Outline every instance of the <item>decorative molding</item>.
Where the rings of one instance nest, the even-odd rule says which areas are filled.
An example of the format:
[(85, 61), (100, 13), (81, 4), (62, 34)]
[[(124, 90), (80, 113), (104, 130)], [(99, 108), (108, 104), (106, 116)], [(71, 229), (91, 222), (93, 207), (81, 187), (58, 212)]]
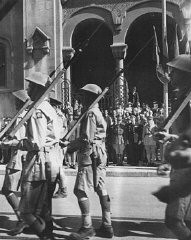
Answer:
[[(137, 1), (131, 0), (126, 0), (119, 2), (121, 3), (116, 4), (116, 0), (71, 0), (69, 1), (65, 0), (61, 0), (61, 2), (63, 9), (63, 21), (71, 17), (71, 15), (83, 8), (85, 7), (98, 6), (106, 9), (110, 11), (112, 15), (116, 17), (117, 21), (117, 23), (113, 23), (119, 26), (121, 23), (119, 25), (119, 21), (125, 17), (128, 10), (129, 9), (135, 6), (144, 3), (148, 3), (149, 5), (149, 0), (141, 0)], [(179, 8), (182, 2), (179, 0), (167, 0), (167, 3), (172, 3), (178, 5)], [(157, 2), (160, 0), (150, 0), (150, 2)], [(118, 19), (121, 18), (120, 20)]]
[(31, 38), (27, 40), (26, 41), (26, 49), (28, 53), (28, 54), (32, 54), (34, 50), (42, 50), (43, 54), (45, 55), (50, 53), (50, 37), (45, 34), (39, 27), (36, 27), (36, 28)]
[(63, 47), (62, 52), (63, 56), (63, 60), (64, 62), (68, 62), (73, 56), (75, 52), (75, 50), (73, 48), (69, 47)]
[(126, 55), (127, 44), (121, 43), (116, 43), (110, 46), (112, 50), (112, 53), (115, 59), (124, 59)]

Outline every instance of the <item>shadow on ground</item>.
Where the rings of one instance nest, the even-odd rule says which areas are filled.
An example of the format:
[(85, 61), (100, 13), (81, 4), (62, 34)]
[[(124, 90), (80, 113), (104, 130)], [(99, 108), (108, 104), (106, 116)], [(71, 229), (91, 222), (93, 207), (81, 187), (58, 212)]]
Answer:
[[(170, 239), (175, 238), (165, 226), (161, 220), (138, 219), (118, 218), (113, 218), (112, 221), (114, 232), (116, 237), (121, 237), (121, 238), (130, 236), (134, 237), (138, 237), (157, 238), (163, 238)], [(76, 232), (80, 226), (81, 221), (79, 216), (58, 216), (54, 216), (54, 230), (55, 238), (59, 240), (60, 239), (68, 239), (68, 235), (72, 232)], [(12, 237), (8, 235), (8, 231), (14, 227), (17, 222), (12, 220), (6, 215), (0, 215), (0, 239), (14, 240), (19, 239), (23, 240), (27, 239), (34, 240), (38, 239), (37, 237), (24, 234)], [(93, 225), (96, 230), (101, 224), (101, 217), (92, 217), (93, 221)]]
[[(144, 219), (143, 220), (137, 219), (131, 220), (133, 219), (123, 218), (113, 218), (112, 221), (113, 226), (115, 235), (117, 237), (137, 236), (138, 237), (164, 238), (168, 239), (169, 238), (171, 239), (175, 237), (173, 236), (162, 221), (158, 220), (153, 221)], [(62, 231), (71, 232), (75, 232), (80, 226), (81, 221), (79, 216), (73, 217), (75, 216), (67, 216), (63, 218), (55, 218), (55, 224), (60, 227), (61, 232)], [(93, 221), (93, 224), (94, 228), (98, 228), (101, 224), (101, 218), (99, 217), (92, 217)], [(59, 227), (56, 229), (59, 230)]]

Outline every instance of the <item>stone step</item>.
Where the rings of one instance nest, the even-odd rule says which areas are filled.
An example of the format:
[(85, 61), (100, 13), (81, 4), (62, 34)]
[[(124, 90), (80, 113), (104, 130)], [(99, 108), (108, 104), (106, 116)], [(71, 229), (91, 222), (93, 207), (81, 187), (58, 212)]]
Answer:
[[(158, 176), (157, 171), (157, 167), (153, 167), (135, 166), (108, 166), (106, 170), (107, 172), (107, 176), (110, 177), (156, 177)], [(76, 176), (77, 172), (77, 169), (66, 168), (64, 165), (64, 168), (66, 176)], [(1, 164), (0, 167), (0, 175), (4, 175), (5, 173), (5, 167), (7, 167), (3, 164)]]

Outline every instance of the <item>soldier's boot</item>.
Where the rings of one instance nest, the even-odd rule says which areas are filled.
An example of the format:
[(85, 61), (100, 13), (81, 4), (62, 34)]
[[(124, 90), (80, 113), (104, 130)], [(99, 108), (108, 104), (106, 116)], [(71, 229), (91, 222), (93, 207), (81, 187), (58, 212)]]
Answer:
[(9, 235), (14, 236), (15, 236), (22, 233), (22, 231), (23, 233), (25, 229), (28, 228), (28, 223), (27, 225), (24, 221), (20, 220), (21, 221), (18, 221), (15, 228), (10, 230), (8, 233)]
[(19, 200), (17, 196), (12, 192), (8, 193), (4, 190), (6, 189), (2, 189), (2, 192), (5, 196), (8, 202), (14, 211), (17, 217), (18, 221), (15, 228), (10, 230), (8, 233), (9, 235), (14, 236), (19, 234), (22, 233), (25, 228), (29, 226), (22, 220), (20, 216), (20, 212), (18, 210), (19, 204)]
[(81, 240), (88, 239), (94, 236), (95, 234), (94, 228), (92, 226), (92, 220), (90, 215), (89, 206), (89, 199), (85, 197), (78, 200), (79, 206), (81, 210), (82, 216), (82, 227), (79, 229), (77, 233), (73, 233), (68, 237), (72, 240)]
[(47, 228), (45, 223), (44, 220), (40, 219), (42, 218), (37, 218), (30, 227), (39, 238), (41, 240), (54, 240), (53, 234), (47, 231)]
[(101, 237), (108, 238), (112, 238), (114, 235), (114, 233), (111, 221), (110, 204), (110, 199), (108, 195), (104, 195), (106, 196), (99, 196), (100, 200), (100, 202), (102, 210), (102, 224), (100, 228), (96, 230), (96, 234)]
[(80, 240), (89, 239), (94, 236), (95, 236), (95, 232), (93, 227), (92, 226), (88, 228), (82, 227), (80, 228), (77, 233), (74, 233), (70, 234), (69, 239), (74, 240)]

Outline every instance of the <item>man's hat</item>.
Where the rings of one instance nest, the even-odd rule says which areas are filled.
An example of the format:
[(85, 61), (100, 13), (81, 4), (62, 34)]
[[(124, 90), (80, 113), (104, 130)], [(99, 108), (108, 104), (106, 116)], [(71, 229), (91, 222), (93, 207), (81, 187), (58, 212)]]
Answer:
[(85, 91), (98, 95), (102, 93), (102, 90), (98, 85), (94, 84), (88, 84), (86, 85), (79, 90), (80, 91)]
[(28, 95), (26, 90), (20, 90), (12, 92), (12, 94), (23, 102), (26, 102), (30, 97)]
[(32, 82), (45, 87), (46, 86), (49, 84), (50, 84), (51, 80), (51, 78), (46, 74), (39, 72), (33, 72), (29, 74), (30, 75), (26, 77), (25, 80), (31, 82)]
[(167, 65), (173, 68), (181, 70), (187, 72), (191, 73), (191, 56), (186, 54), (182, 54), (180, 55), (171, 61), (167, 63)]
[(62, 105), (62, 102), (58, 100), (58, 99), (54, 97), (50, 97), (50, 104), (55, 106), (59, 106)]

